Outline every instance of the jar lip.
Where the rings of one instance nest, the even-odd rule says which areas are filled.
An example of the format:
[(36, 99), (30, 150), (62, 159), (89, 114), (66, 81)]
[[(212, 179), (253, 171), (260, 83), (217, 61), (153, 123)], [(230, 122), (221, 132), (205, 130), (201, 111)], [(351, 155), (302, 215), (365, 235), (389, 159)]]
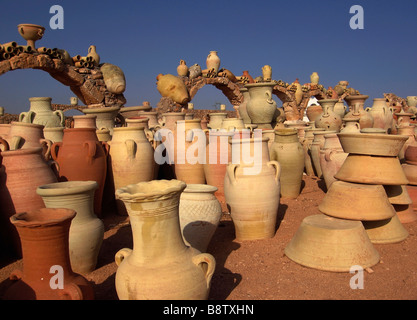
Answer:
[(216, 187), (211, 185), (203, 184), (187, 184), (186, 188), (184, 189), (184, 193), (197, 193), (206, 192), (213, 193), (217, 191), (219, 189)]
[(95, 181), (65, 181), (63, 182), (59, 182), (42, 185), (37, 188), (36, 193), (41, 196), (60, 196), (68, 194), (75, 194), (83, 192), (90, 191), (94, 190), (98, 188), (98, 183)]
[(62, 208), (40, 208), (40, 209), (24, 212), (18, 213), (10, 217), (10, 222), (16, 226), (21, 227), (25, 227), (34, 228), (55, 225), (63, 222), (68, 220), (72, 220), (76, 215), (76, 211), (72, 209)]

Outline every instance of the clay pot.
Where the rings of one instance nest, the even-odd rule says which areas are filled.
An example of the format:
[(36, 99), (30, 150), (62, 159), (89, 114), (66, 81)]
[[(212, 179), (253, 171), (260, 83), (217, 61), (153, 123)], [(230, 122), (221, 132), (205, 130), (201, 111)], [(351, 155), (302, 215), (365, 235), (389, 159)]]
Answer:
[(405, 175), (408, 180), (408, 182), (407, 184), (413, 185), (417, 185), (417, 167), (416, 165), (412, 165), (407, 163), (403, 163), (401, 166)]
[[(155, 179), (155, 171), (154, 150), (150, 144), (144, 132), (144, 128), (136, 127), (122, 127), (115, 128), (110, 146), (109, 155), (111, 159), (111, 165), (114, 184), (114, 191), (124, 186), (145, 181), (149, 181)], [(122, 202), (116, 200), (119, 215), (128, 215)]]
[(417, 144), (415, 143), (411, 143), (413, 144), (408, 145), (404, 154), (404, 158), (406, 163), (413, 165), (417, 165)]
[(401, 223), (408, 223), (413, 222), (417, 220), (417, 215), (413, 209), (413, 201), (409, 194), (408, 190), (406, 185), (399, 186), (395, 185), (396, 186), (384, 186), (386, 192), (390, 202), (393, 206)]
[(341, 117), (341, 119), (343, 119), (347, 111), (347, 107), (343, 102), (339, 101), (334, 104), (333, 111)]
[(1, 153), (2, 161), (2, 167), (0, 171), (0, 201), (2, 208), (1, 212), (3, 215), (1, 225), (4, 226), (5, 231), (1, 233), (10, 245), (12, 252), (18, 256), (21, 256), (20, 240), (14, 227), (10, 223), (9, 218), (16, 213), (24, 212), (45, 207), (41, 197), (36, 194), (36, 188), (40, 185), (57, 182), (57, 178), (49, 163), (44, 160), (42, 152), (42, 148), (32, 148), (9, 151), (4, 151)]
[(332, 133), (336, 133), (336, 131), (329, 131), (324, 130), (320, 131), (317, 131), (313, 132), (314, 137), (312, 142), (311, 145), (311, 156), (313, 164), (317, 174), (317, 177), (320, 178), (324, 175), (323, 174), (320, 163), (320, 150), (324, 145), (325, 140), (324, 135)]
[(99, 108), (85, 108), (81, 110), (84, 114), (89, 115), (95, 115), (96, 117), (96, 129), (100, 129), (104, 128), (110, 130), (110, 134), (112, 137), (113, 133), (113, 130), (115, 126), (115, 120), (119, 112), (120, 108), (121, 107), (103, 107)]
[(310, 121), (315, 121), (323, 112), (323, 108), (319, 105), (309, 105), (311, 106), (307, 107), (306, 112), (307, 117), (309, 120)]
[(73, 128), (92, 128), (96, 129), (96, 122), (97, 116), (93, 114), (87, 114), (85, 115), (77, 115), (73, 116)]
[(45, 139), (49, 140), (53, 143), (62, 141), (63, 137), (63, 130), (66, 128), (62, 127), (51, 127), (49, 128), (44, 128), (43, 131)]
[(264, 83), (250, 83), (245, 85), (249, 92), (250, 98), (246, 106), (248, 114), (251, 119), (251, 123), (258, 125), (258, 129), (273, 129), (271, 125), (274, 119), (274, 116), (276, 112), (277, 106), (276, 102), (272, 98), (272, 90), (275, 84), (266, 82)]
[(395, 114), (397, 117), (397, 127), (407, 127), (411, 125), (411, 117), (415, 116), (413, 115), (415, 114), (408, 112), (404, 112), (402, 109), (401, 112)]
[(161, 126), (158, 121), (158, 113), (153, 111), (139, 111), (138, 116), (144, 116), (148, 118), (149, 120), (149, 121), (148, 125), (150, 129), (154, 129), (159, 127)]
[(231, 131), (245, 129), (245, 125), (243, 119), (239, 118), (224, 118), (220, 129), (224, 129), (228, 131)]
[(91, 57), (93, 60), (94, 67), (95, 66), (99, 66), (100, 62), (100, 57), (97, 52), (96, 50), (96, 46), (95, 45), (91, 45), (90, 47), (89, 45), (87, 57)]
[(272, 79), (272, 69), (270, 65), (266, 65), (262, 67), (262, 71), (263, 81), (271, 81)]
[(255, 83), (255, 82), (252, 76), (250, 75), (248, 70), (244, 70), (241, 77), (246, 78), (249, 84), (254, 83)]
[(142, 182), (116, 190), (116, 197), (124, 202), (130, 218), (133, 238), (133, 249), (124, 248), (117, 252), (115, 258), (118, 267), (115, 281), (117, 294), (120, 300), (150, 300), (154, 299), (163, 300), (194, 300), (207, 299), (210, 289), (211, 279), (215, 269), (215, 260), (211, 254), (201, 253), (192, 247), (186, 246), (182, 238), (179, 220), (179, 210), (180, 194), (187, 187), (184, 182), (176, 180), (155, 180), (150, 182)]
[(275, 131), (275, 139), (271, 146), (270, 155), (270, 159), (279, 162), (282, 170), (280, 177), (281, 195), (282, 198), (290, 198), (292, 199), (297, 198), (301, 191), (301, 185), (305, 162), (304, 150), (297, 136), (297, 132), (293, 129), (279, 129)]
[(27, 112), (23, 112), (19, 114), (19, 122), (32, 123), (42, 125), (45, 127), (63, 127), (65, 122), (65, 118), (62, 110), (53, 110), (51, 103), (52, 98), (48, 97), (33, 97), (29, 98), (30, 104), (30, 110)]
[(59, 175), (58, 179), (60, 182), (71, 181), (95, 181), (99, 184), (94, 197), (94, 212), (98, 217), (102, 217), (102, 206), (103, 192), (106, 179), (107, 169), (108, 144), (104, 142), (99, 142), (96, 134), (96, 130), (92, 128), (70, 128), (64, 130), (64, 136), (62, 142), (53, 143), (51, 152), (52, 158), (59, 164)]
[[(70, 224), (76, 213), (74, 210), (61, 208), (42, 208), (16, 214), (10, 218), (11, 223), (17, 228), (22, 243), (23, 261), (23, 271), (17, 270), (12, 273), (10, 277), (14, 282), (6, 291), (3, 298), (8, 300), (94, 300), (94, 292), (90, 283), (82, 276), (73, 272), (70, 263), (68, 243)], [(52, 279), (58, 275), (62, 275), (60, 280)]]
[(94, 213), (94, 193), (98, 186), (97, 181), (70, 181), (66, 182), (60, 182), (39, 186), (36, 193), (41, 196), (45, 204), (46, 208), (65, 208), (74, 210), (77, 214), (72, 221), (69, 232), (69, 250), (71, 267), (74, 272), (82, 274), (87, 274), (92, 272), (96, 269), (98, 255), (103, 241), (104, 233), (104, 224)]
[(359, 120), (358, 118), (350, 117), (346, 117), (342, 119), (342, 123), (343, 122), (340, 132), (341, 133), (360, 133), (360, 127)]
[[(275, 235), (277, 215), (278, 211), (280, 195), (280, 183), (281, 165), (276, 161), (269, 161), (269, 157), (267, 145), (268, 139), (266, 138), (261, 139), (251, 138), (249, 139), (231, 139), (230, 142), (232, 146), (232, 158), (234, 153), (238, 155), (239, 161), (234, 160), (227, 166), (226, 175), (224, 181), (224, 189), (226, 201), (234, 224), (236, 239), (240, 241), (271, 238)], [(250, 154), (254, 156), (253, 163), (248, 163), (247, 158)], [(263, 190), (258, 193), (254, 190)]]
[(336, 272), (349, 272), (352, 266), (359, 265), (364, 269), (376, 265), (380, 259), (379, 253), (374, 248), (361, 222), (330, 217), (323, 214), (319, 214), (306, 217), (285, 249), (285, 254), (288, 258), (297, 263), (304, 266), (315, 269)]
[(210, 51), (209, 55), (207, 57), (206, 61), (206, 65), (208, 70), (214, 70), (214, 73), (217, 74), (219, 70), (220, 66), (220, 62), (221, 62), (219, 57), (217, 51)]
[(121, 68), (115, 65), (109, 63), (105, 63), (100, 66), (100, 71), (101, 71), (103, 75), (103, 79), (105, 83), (107, 90), (112, 93), (117, 94), (121, 94), (125, 91), (126, 87), (126, 82), (124, 73)]
[(35, 42), (38, 40), (42, 39), (42, 38), (44, 34), (45, 28), (39, 25), (33, 24), (19, 24), (18, 27), (18, 31), (21, 36), (27, 41), (27, 46), (30, 46), (33, 50), (37, 49), (35, 47)]
[(305, 135), (304, 139), (302, 143), (304, 149), (305, 163), (305, 171), (308, 176), (317, 176), (317, 174), (314, 167), (311, 150), (313, 139), (314, 141), (314, 132), (318, 132), (323, 130), (320, 129), (312, 128), (305, 130)]
[(132, 117), (139, 116), (138, 112), (145, 111), (143, 112), (151, 111), (152, 107), (149, 105), (143, 105), (141, 106), (135, 106), (125, 107), (121, 107), (119, 111), (119, 114), (123, 116), (124, 119), (130, 118)]
[(217, 190), (217, 188), (213, 186), (204, 184), (188, 184), (186, 188), (181, 194), (180, 198), (179, 211), (180, 225), (184, 243), (194, 248), (203, 253), (207, 252), (207, 248), (218, 226), (222, 213), (221, 205), (214, 194)]
[(318, 100), (318, 103), (323, 107), (323, 113), (315, 119), (315, 127), (320, 128), (324, 130), (339, 131), (342, 125), (342, 118), (338, 114), (333, 111), (334, 106), (338, 100), (336, 99), (324, 99), (322, 100)]
[(202, 71), (201, 66), (197, 65), (199, 64), (195, 64), (189, 67), (189, 80), (194, 79), (202, 75)]
[(112, 137), (110, 134), (110, 130), (105, 128), (101, 128), (96, 130), (96, 134), (99, 141), (106, 142), (111, 141)]
[(387, 131), (391, 129), (392, 124), (393, 120), (393, 116), (392, 112), (388, 106), (388, 105), (385, 98), (376, 98), (374, 99), (373, 100), (373, 104), (371, 108), (367, 108), (367, 112), (368, 110), (372, 116), (374, 120), (373, 128), (381, 128), (387, 130)]
[(209, 113), (209, 122), (206, 126), (210, 129), (220, 129), (222, 125), (223, 119), (225, 119), (227, 117), (227, 113)]
[(369, 96), (365, 95), (350, 95), (345, 98), (345, 102), (346, 101), (349, 107), (349, 112), (344, 117), (354, 117), (359, 118), (359, 123), (361, 128), (372, 128), (374, 125), (374, 120), (370, 112), (364, 110), (364, 104)]
[(317, 72), (313, 72), (310, 76), (310, 83), (313, 84), (318, 84), (319, 82), (319, 76)]
[(161, 126), (174, 132), (176, 127), (176, 122), (180, 120), (185, 120), (185, 113), (181, 112), (169, 112), (167, 113), (162, 113), (161, 115), (161, 119), (158, 121)]
[(161, 96), (171, 98), (175, 102), (183, 105), (187, 104), (190, 100), (189, 94), (187, 88), (182, 80), (175, 76), (170, 74), (163, 75), (162, 73), (157, 76), (157, 89)]
[[(414, 126), (410, 125), (408, 126), (402, 126), (398, 127), (397, 135), (403, 136), (407, 136), (408, 138), (405, 142), (400, 151), (398, 155), (399, 159), (402, 160), (405, 158), (405, 154), (410, 146), (414, 146), (414, 148), (417, 147), (416, 135), (415, 133)], [(413, 151), (411, 150), (412, 151), (408, 152), (408, 157), (410, 158)]]
[(409, 235), (407, 231), (402, 224), (399, 219), (396, 213), (392, 218), (376, 221), (363, 221), (363, 224), (371, 242), (377, 244), (382, 244), (397, 243), (402, 241), (406, 239)]
[(188, 74), (188, 68), (185, 61), (184, 60), (180, 60), (180, 63), (177, 68), (177, 72), (178, 76), (181, 76), (186, 77)]
[[(370, 221), (387, 219), (392, 217), (396, 214), (390, 202), (383, 186), (379, 185), (370, 185), (346, 182), (344, 181), (334, 181), (331, 185), (318, 207), (321, 212), (332, 217), (343, 219), (363, 221)], [(346, 201), (347, 198), (351, 201)]]

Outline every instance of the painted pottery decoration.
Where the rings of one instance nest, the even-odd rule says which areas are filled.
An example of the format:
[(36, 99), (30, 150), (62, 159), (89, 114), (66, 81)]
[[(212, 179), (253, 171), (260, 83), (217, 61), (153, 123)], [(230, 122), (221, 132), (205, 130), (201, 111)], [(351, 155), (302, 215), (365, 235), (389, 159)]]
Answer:
[(175, 102), (179, 104), (184, 105), (190, 101), (190, 97), (187, 88), (181, 79), (173, 75), (169, 74), (158, 74), (157, 79), (157, 89), (161, 96), (171, 98)]
[(130, 218), (133, 238), (133, 249), (125, 248), (118, 251), (115, 256), (116, 263), (118, 267), (115, 280), (117, 294), (120, 300), (203, 300), (208, 298), (211, 283), (211, 279), (215, 269), (215, 260), (212, 255), (200, 252), (184, 243), (179, 222), (179, 211), (180, 195), (187, 186), (184, 182), (176, 180), (156, 180), (127, 186), (116, 190), (116, 197), (124, 202)]
[(272, 129), (271, 123), (272, 123), (276, 110), (277, 106), (276, 102), (272, 98), (272, 90), (275, 84), (271, 83), (250, 83), (245, 85), (249, 92), (250, 99), (246, 105), (246, 108), (252, 124), (257, 124), (259, 129)]
[(45, 127), (55, 127), (64, 126), (65, 118), (62, 110), (53, 110), (51, 104), (52, 98), (48, 97), (29, 97), (30, 104), (30, 108), (28, 112), (23, 112), (19, 114), (19, 122), (33, 123), (42, 125)]
[(248, 70), (244, 70), (242, 74), (241, 78), (245, 79), (247, 82), (248, 83), (255, 83), (255, 82), (252, 76), (250, 75)]
[(100, 71), (101, 71), (103, 75), (103, 79), (105, 83), (107, 90), (112, 93), (117, 94), (121, 94), (125, 91), (126, 87), (126, 82), (124, 73), (121, 68), (115, 65), (109, 63), (105, 63), (100, 66)]

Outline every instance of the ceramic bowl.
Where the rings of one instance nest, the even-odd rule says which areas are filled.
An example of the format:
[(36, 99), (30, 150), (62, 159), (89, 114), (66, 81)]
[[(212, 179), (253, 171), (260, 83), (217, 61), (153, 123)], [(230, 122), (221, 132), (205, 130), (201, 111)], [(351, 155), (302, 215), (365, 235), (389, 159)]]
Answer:
[(285, 249), (285, 253), (288, 258), (297, 263), (304, 266), (316, 269), (335, 272), (349, 272), (351, 267), (355, 265), (359, 265), (365, 268), (371, 267), (379, 262), (380, 256), (372, 244), (361, 222), (334, 218), (321, 214), (305, 217), (299, 228), (290, 242)]
[(404, 240), (409, 236), (408, 231), (404, 227), (396, 214), (394, 217), (388, 219), (377, 221), (364, 221), (362, 222), (371, 242), (377, 244), (381, 244), (396, 243), (400, 242)]
[(407, 189), (405, 185), (393, 185), (389, 186), (384, 186), (385, 191), (388, 197), (390, 203), (394, 205), (407, 205), (412, 204), (412, 200), (408, 193)]
[(403, 163), (402, 166), (403, 171), (405, 175), (409, 182), (408, 184), (413, 185), (417, 185), (417, 165), (413, 165), (405, 163)]
[(397, 157), (408, 138), (408, 136), (402, 135), (395, 135), (372, 133), (363, 133), (359, 134), (355, 133), (337, 133), (338, 136), (343, 149), (347, 153), (366, 155), (386, 156)]
[(323, 213), (337, 218), (353, 220), (379, 220), (391, 218), (395, 215), (395, 211), (388, 199), (387, 195), (383, 186), (379, 185), (369, 185), (339, 181), (335, 181), (331, 185), (324, 197), (318, 208)]
[(393, 204), (394, 208), (400, 221), (400, 222), (404, 224), (413, 222), (417, 220), (417, 214), (414, 210), (411, 204), (407, 205), (397, 205)]

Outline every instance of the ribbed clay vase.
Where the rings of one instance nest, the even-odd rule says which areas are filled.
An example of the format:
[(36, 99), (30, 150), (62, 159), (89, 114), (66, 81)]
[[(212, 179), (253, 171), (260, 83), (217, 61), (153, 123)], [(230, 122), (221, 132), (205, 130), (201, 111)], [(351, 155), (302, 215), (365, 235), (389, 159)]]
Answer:
[(11, 249), (17, 256), (21, 256), (20, 245), (20, 240), (14, 227), (10, 223), (9, 219), (13, 214), (34, 210), (45, 207), (41, 197), (36, 194), (36, 190), (39, 185), (57, 182), (57, 177), (50, 164), (45, 161), (42, 154), (42, 148), (34, 148), (22, 149), (11, 151), (4, 151), (1, 153), (2, 161), (2, 166), (0, 170), (0, 201), (2, 209), (1, 225), (5, 230), (2, 236), (7, 235), (5, 238), (7, 239)]
[(183, 238), (186, 245), (189, 245), (202, 253), (207, 252), (207, 248), (217, 228), (222, 215), (222, 209), (220, 203), (214, 194), (217, 190), (217, 188), (213, 186), (205, 184), (188, 184), (186, 188), (182, 193), (180, 198), (179, 211), (180, 225)]
[(94, 193), (98, 186), (97, 181), (68, 181), (42, 185), (37, 188), (37, 194), (41, 196), (45, 204), (46, 208), (65, 208), (74, 210), (77, 214), (72, 221), (69, 232), (69, 249), (71, 266), (73, 271), (77, 273), (84, 274), (90, 273), (95, 270), (104, 235), (104, 223), (94, 214)]
[(280, 195), (280, 183), (281, 165), (276, 161), (270, 161), (268, 149), (268, 138), (258, 139), (260, 138), (240, 139), (237, 138), (230, 141), (232, 148), (232, 162), (228, 165), (224, 182), (224, 189), (226, 201), (234, 224), (236, 239), (240, 241), (272, 238), (275, 234)]
[(113, 130), (115, 126), (115, 120), (120, 110), (120, 107), (100, 107), (98, 108), (85, 108), (81, 110), (84, 114), (89, 115), (95, 115), (96, 117), (96, 128), (99, 129), (105, 128), (110, 130), (110, 134), (112, 137), (113, 133)]
[(15, 214), (10, 219), (11, 223), (17, 228), (22, 243), (23, 261), (23, 270), (15, 270), (10, 277), (14, 282), (4, 294), (3, 299), (9, 300), (94, 300), (94, 292), (90, 283), (82, 276), (74, 272), (71, 268), (68, 243), (70, 224), (76, 213), (74, 210), (62, 208), (41, 208)]
[(322, 114), (316, 118), (315, 123), (315, 128), (320, 128), (324, 130), (339, 131), (342, 125), (342, 119), (339, 114), (334, 112), (334, 107), (338, 100), (336, 99), (324, 99), (322, 100), (318, 100), (318, 103), (322, 106), (323, 110)]
[(301, 186), (305, 163), (305, 159), (304, 150), (297, 136), (297, 131), (291, 128), (287, 129), (279, 129), (275, 130), (275, 139), (271, 146), (270, 159), (279, 162), (282, 170), (280, 178), (281, 192), (281, 198), (290, 198), (292, 199), (297, 198), (301, 191)]
[[(114, 191), (124, 186), (145, 181), (152, 181), (155, 177), (155, 169), (154, 150), (150, 144), (145, 134), (143, 127), (122, 127), (114, 129), (112, 140), (110, 143), (110, 149), (109, 153), (114, 184)], [(127, 215), (123, 202), (116, 200), (119, 215)]]
[(30, 104), (30, 110), (27, 112), (23, 112), (19, 114), (19, 122), (32, 123), (42, 125), (45, 127), (55, 127), (64, 126), (65, 118), (62, 110), (53, 110), (51, 104), (52, 98), (48, 97), (33, 97), (29, 98)]
[(273, 129), (271, 123), (273, 122), (277, 107), (277, 103), (272, 99), (272, 90), (275, 84), (268, 82), (264, 82), (262, 83), (250, 83), (245, 85), (249, 92), (250, 98), (246, 106), (247, 111), (252, 123), (258, 125), (258, 129)]
[(104, 142), (100, 142), (97, 137), (95, 128), (70, 128), (64, 130), (64, 136), (62, 142), (53, 143), (51, 155), (53, 159), (58, 163), (59, 169), (59, 175), (58, 179), (60, 182), (71, 181), (97, 181), (98, 187), (95, 192), (94, 203), (94, 211), (98, 217), (102, 217), (102, 208), (103, 192), (106, 179), (107, 169), (108, 144)]
[(118, 251), (115, 256), (117, 267), (115, 282), (117, 294), (120, 300), (202, 300), (208, 298), (211, 283), (211, 279), (215, 269), (215, 260), (213, 256), (185, 245), (181, 232), (179, 220), (179, 211), (180, 195), (187, 186), (184, 182), (176, 180), (156, 180), (127, 186), (116, 190), (116, 197), (124, 202), (130, 218), (133, 238), (133, 249), (125, 248)]

